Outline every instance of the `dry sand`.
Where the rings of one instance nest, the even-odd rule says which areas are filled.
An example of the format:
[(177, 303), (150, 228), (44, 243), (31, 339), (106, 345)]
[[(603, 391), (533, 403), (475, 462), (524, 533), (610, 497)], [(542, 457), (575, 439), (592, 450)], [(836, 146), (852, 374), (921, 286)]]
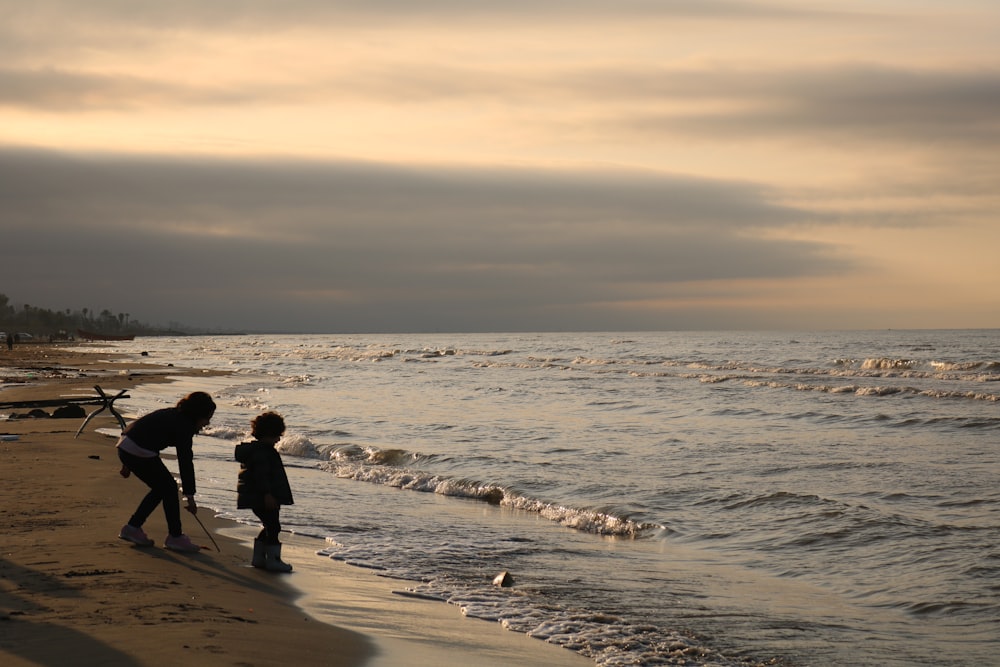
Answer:
[[(23, 418), (0, 420), (0, 439), (0, 518), (4, 531), (0, 553), (0, 662), (6, 667), (25, 665), (349, 665), (426, 667), (451, 665), (584, 667), (592, 662), (565, 649), (504, 630), (500, 625), (463, 617), (454, 606), (396, 595), (406, 584), (314, 555), (323, 543), (289, 535), (283, 556), (296, 567), (290, 575), (277, 575), (249, 567), (250, 543), (256, 529), (215, 518), (205, 507), (197, 514), (221, 549), (217, 552), (194, 518), (182, 511), (185, 530), (195, 541), (210, 547), (197, 554), (180, 554), (161, 548), (166, 526), (159, 508), (144, 527), (158, 546), (140, 549), (116, 538), (119, 530), (147, 489), (139, 480), (121, 478), (113, 441), (93, 430), (118, 426), (106, 409), (75, 439), (83, 419)], [(94, 384), (111, 396), (122, 389), (137, 392), (145, 382), (166, 381), (163, 366), (128, 364), (81, 346), (18, 345), (13, 351), (0, 350), (0, 403), (95, 395)], [(0, 408), (0, 415), (28, 413), (28, 408)]]

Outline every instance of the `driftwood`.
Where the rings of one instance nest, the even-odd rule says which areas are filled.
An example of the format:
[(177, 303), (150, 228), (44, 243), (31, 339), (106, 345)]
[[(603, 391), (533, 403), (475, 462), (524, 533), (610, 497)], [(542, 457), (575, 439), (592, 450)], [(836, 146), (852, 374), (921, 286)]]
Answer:
[(86, 397), (0, 402), (0, 409), (38, 409), (46, 407), (55, 407), (96, 405), (101, 406), (89, 414), (77, 432), (75, 437), (78, 437), (85, 427), (93, 417), (105, 410), (109, 410), (116, 419), (124, 432), (126, 425), (125, 420), (114, 407), (114, 402), (120, 398), (130, 398), (125, 388), (113, 396), (107, 395), (100, 386), (95, 385), (94, 389), (98, 392), (98, 397)]
[(102, 399), (102, 406), (89, 414), (76, 433), (75, 438), (77, 438), (92, 418), (106, 409), (116, 418), (122, 431), (124, 432), (126, 425), (124, 418), (116, 411), (113, 405), (114, 401), (120, 398), (128, 397), (125, 389), (120, 390), (115, 396), (111, 397), (106, 395), (100, 386), (95, 385), (95, 389)]
[[(99, 397), (81, 397), (79, 398), (45, 399), (39, 400), (20, 401), (0, 402), (0, 409), (25, 409), (66, 406), (69, 405), (103, 405), (106, 399)], [(127, 395), (114, 397), (116, 398), (131, 398)]]

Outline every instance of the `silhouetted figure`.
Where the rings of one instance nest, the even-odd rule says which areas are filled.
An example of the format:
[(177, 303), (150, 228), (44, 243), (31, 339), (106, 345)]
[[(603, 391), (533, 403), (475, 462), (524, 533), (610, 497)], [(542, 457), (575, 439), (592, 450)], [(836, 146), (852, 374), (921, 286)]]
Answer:
[(120, 472), (124, 478), (132, 473), (151, 488), (120, 533), (120, 538), (140, 546), (149, 546), (153, 544), (142, 529), (143, 524), (156, 507), (162, 503), (169, 533), (164, 543), (167, 548), (178, 551), (198, 551), (200, 547), (192, 543), (182, 530), (176, 480), (158, 455), (166, 447), (175, 447), (184, 496), (188, 499), (186, 509), (193, 514), (197, 513), (193, 459), (193, 436), (208, 424), (217, 407), (208, 393), (193, 392), (179, 401), (175, 407), (156, 410), (141, 417), (125, 429), (117, 446), (119, 458), (123, 465)]
[(236, 445), (234, 456), (241, 464), (237, 485), (237, 508), (250, 508), (264, 525), (254, 542), (252, 566), (276, 572), (289, 572), (293, 567), (281, 560), (280, 525), (279, 515), (280, 505), (293, 505), (292, 494), (282, 460), (275, 447), (285, 431), (285, 423), (281, 416), (273, 412), (266, 412), (256, 417), (252, 423), (253, 441)]

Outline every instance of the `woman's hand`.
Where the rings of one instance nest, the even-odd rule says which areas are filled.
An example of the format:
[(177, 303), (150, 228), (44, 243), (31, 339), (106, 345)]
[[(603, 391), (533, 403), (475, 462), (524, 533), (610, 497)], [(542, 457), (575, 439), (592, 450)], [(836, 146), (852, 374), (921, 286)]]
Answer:
[(196, 516), (198, 508), (193, 496), (186, 496), (187, 503), (185, 509)]

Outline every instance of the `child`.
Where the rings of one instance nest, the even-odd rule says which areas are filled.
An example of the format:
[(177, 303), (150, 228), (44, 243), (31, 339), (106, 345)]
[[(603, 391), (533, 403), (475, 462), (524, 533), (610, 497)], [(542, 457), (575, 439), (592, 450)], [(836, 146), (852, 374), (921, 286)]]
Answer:
[(281, 560), (281, 544), (278, 539), (280, 530), (279, 511), (281, 505), (293, 505), (292, 494), (280, 455), (274, 447), (281, 438), (285, 430), (284, 420), (278, 413), (268, 412), (256, 417), (251, 423), (254, 441), (236, 445), (234, 458), (241, 463), (237, 486), (237, 507), (241, 509), (250, 508), (263, 524), (263, 528), (255, 540), (252, 563), (255, 567), (277, 572), (291, 572), (292, 566)]

